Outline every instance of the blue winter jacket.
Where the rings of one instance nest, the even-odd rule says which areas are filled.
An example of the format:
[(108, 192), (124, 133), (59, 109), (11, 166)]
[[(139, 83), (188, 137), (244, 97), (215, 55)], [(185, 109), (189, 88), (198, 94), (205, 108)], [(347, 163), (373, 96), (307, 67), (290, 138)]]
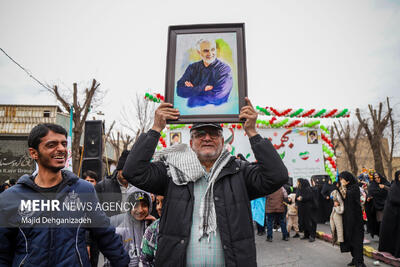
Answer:
[[(101, 210), (97, 209), (98, 200), (93, 185), (79, 178), (70, 171), (62, 171), (64, 182), (56, 195), (52, 198), (36, 190), (32, 176), (26, 175), (21, 177), (16, 185), (0, 194), (0, 266), (82, 266), (90, 266), (85, 239), (85, 231), (90, 231), (100, 250), (110, 261), (113, 266), (127, 266), (129, 262), (129, 257), (124, 249), (120, 238), (115, 232), (115, 228), (110, 225), (108, 217)], [(43, 200), (46, 204), (49, 199), (58, 200), (60, 204), (57, 209), (42, 205), (39, 211), (33, 211), (25, 206), (21, 205), (23, 199), (25, 203), (29, 200)], [(65, 210), (64, 203), (80, 204), (81, 209), (75, 209)], [(84, 203), (86, 207), (82, 208)]]

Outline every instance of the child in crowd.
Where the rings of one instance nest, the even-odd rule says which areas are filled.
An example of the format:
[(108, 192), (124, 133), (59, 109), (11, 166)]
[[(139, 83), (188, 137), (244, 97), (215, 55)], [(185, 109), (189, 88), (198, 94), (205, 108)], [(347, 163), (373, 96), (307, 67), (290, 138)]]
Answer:
[(293, 238), (297, 238), (300, 237), (299, 233), (298, 216), (298, 212), (297, 207), (295, 202), (296, 194), (293, 193), (288, 195), (289, 204), (287, 204), (287, 216), (286, 214), (287, 222), (287, 230), (289, 235), (292, 228), (293, 227), (296, 233), (293, 237)]
[[(150, 194), (135, 187), (133, 187), (128, 190), (127, 195), (128, 193), (127, 201), (129, 204), (129, 210), (125, 214), (121, 214), (123, 217), (122, 221), (116, 228), (116, 232), (121, 236), (124, 248), (128, 252), (130, 259), (129, 267), (138, 267), (140, 260), (139, 256), (140, 252), (140, 248), (147, 224), (147, 221), (154, 221), (155, 219), (153, 216), (149, 215), (151, 211), (152, 202)], [(109, 266), (107, 261), (105, 266)]]
[[(142, 242), (140, 254), (140, 259), (144, 267), (151, 267), (155, 266), (155, 258), (157, 247), (157, 239), (159, 231), (159, 223), (160, 219), (157, 219), (147, 228), (143, 237)], [(156, 198), (156, 209), (159, 216), (161, 218), (162, 209), (164, 198), (163, 196), (159, 195)]]

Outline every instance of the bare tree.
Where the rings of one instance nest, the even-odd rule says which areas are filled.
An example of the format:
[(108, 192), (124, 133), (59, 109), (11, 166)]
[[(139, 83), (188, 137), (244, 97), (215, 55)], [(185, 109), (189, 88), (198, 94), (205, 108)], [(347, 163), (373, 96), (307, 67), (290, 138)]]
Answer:
[[(130, 144), (133, 142), (134, 138), (131, 136), (127, 134), (124, 135), (122, 132), (118, 131), (115, 137), (114, 132), (112, 132), (108, 139), (108, 140), (114, 148), (115, 149), (117, 158), (119, 158), (123, 150), (128, 150)], [(121, 142), (122, 144), (122, 151), (121, 148)]]
[(138, 94), (136, 94), (135, 100), (131, 100), (131, 104), (128, 108), (124, 106), (121, 113), (122, 117), (122, 121), (121, 125), (131, 131), (134, 138), (132, 141), (136, 143), (136, 140), (140, 134), (149, 130), (153, 123), (154, 117), (154, 112), (156, 107), (154, 102), (148, 101)]
[(120, 148), (118, 144), (119, 144), (119, 132), (117, 138), (115, 138), (113, 128), (114, 127), (116, 122), (115, 123), (115, 119), (112, 124), (110, 126), (107, 131), (107, 133), (105, 136), (105, 142), (109, 142), (111, 144), (115, 151), (115, 154), (118, 160), (120, 153)]
[(339, 145), (339, 143), (337, 142), (335, 142), (335, 133), (334, 128), (335, 127), (331, 126), (329, 128), (330, 139), (332, 143), (333, 147), (332, 149), (333, 149), (335, 155), (336, 155), (336, 151)]
[(363, 127), (361, 124), (358, 124), (357, 129), (356, 131), (352, 130), (352, 128), (348, 120), (347, 123), (344, 128), (342, 124), (339, 120), (340, 131), (335, 121), (334, 124), (334, 128), (339, 141), (342, 145), (348, 158), (349, 164), (353, 174), (357, 175), (358, 171), (358, 167), (356, 159), (356, 153), (359, 140)]
[[(389, 149), (388, 154), (387, 154), (385, 149), (382, 149), (382, 154), (388, 170), (388, 178), (391, 179), (393, 174), (393, 155), (395, 148), (396, 144), (397, 146), (396, 140), (398, 140), (398, 136), (399, 134), (397, 122), (394, 121), (393, 116), (393, 112), (388, 113), (389, 119), (388, 121), (389, 125), (387, 133), (387, 134), (389, 141)], [(389, 98), (387, 96), (386, 102), (388, 110), (392, 110), (389, 102)]]
[[(127, 134), (121, 134), (121, 138), (123, 145), (123, 150), (128, 150), (129, 146), (134, 140), (134, 138)], [(136, 138), (138, 135), (139, 134), (136, 134)]]
[(115, 136), (113, 131), (108, 139), (112, 146), (114, 147), (116, 154), (117, 159), (119, 158), (121, 154), (121, 150), (120, 141), (121, 140), (120, 136), (120, 132), (118, 131), (116, 136)]
[(361, 117), (360, 109), (356, 108), (356, 116), (358, 120), (364, 129), (368, 138), (369, 144), (370, 144), (374, 160), (375, 168), (376, 171), (384, 174), (384, 167), (382, 157), (382, 143), (383, 133), (388, 124), (388, 122), (392, 112), (392, 110), (389, 105), (384, 113), (383, 108), (383, 104), (381, 101), (378, 106), (378, 110), (373, 107), (372, 105), (368, 105), (369, 112), (370, 118), (366, 119)]
[[(99, 98), (96, 97), (99, 95), (99, 88), (100, 84), (93, 78), (90, 88), (86, 88), (83, 94), (79, 94), (77, 83), (73, 83), (72, 97), (68, 95), (68, 90), (60, 90), (56, 85), (51, 88), (49, 86), (48, 91), (55, 96), (57, 100), (61, 103), (64, 108), (68, 113), (73, 107), (73, 121), (74, 125), (72, 130), (73, 134), (72, 145), (72, 152), (73, 172), (77, 174), (79, 169), (80, 155), (80, 144), (81, 136), (83, 132), (83, 128), (89, 112), (91, 107), (94, 103), (98, 103)], [(81, 101), (77, 99), (81, 97)]]
[(116, 123), (114, 119), (113, 123), (112, 123), (107, 131), (107, 135), (106, 133), (105, 138), (107, 141), (110, 137), (111, 132), (112, 134), (112, 130), (115, 125), (115, 124)]

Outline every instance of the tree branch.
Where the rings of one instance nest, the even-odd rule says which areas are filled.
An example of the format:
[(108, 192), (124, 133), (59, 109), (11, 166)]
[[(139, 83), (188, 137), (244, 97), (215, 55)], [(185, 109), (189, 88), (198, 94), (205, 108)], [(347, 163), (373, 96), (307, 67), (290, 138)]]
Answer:
[(68, 113), (70, 110), (70, 104), (68, 104), (66, 100), (59, 94), (58, 87), (55, 85), (53, 88), (52, 94), (53, 93), (56, 97), (56, 98), (60, 103), (61, 101), (61, 103)]

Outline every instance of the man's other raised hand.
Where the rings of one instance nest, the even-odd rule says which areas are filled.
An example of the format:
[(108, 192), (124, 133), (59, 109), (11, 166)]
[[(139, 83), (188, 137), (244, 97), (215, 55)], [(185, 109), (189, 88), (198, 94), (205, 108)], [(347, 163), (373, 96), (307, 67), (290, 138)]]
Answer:
[(248, 97), (245, 97), (246, 105), (241, 108), (239, 116), (239, 119), (245, 119), (245, 121), (243, 127), (246, 133), (249, 138), (258, 134), (256, 130), (256, 123), (258, 115), (250, 101)]
[(155, 110), (154, 123), (152, 129), (153, 130), (160, 132), (165, 128), (166, 124), (166, 120), (176, 120), (178, 119), (180, 114), (178, 109), (173, 108), (173, 104), (164, 102), (160, 104), (158, 108)]

